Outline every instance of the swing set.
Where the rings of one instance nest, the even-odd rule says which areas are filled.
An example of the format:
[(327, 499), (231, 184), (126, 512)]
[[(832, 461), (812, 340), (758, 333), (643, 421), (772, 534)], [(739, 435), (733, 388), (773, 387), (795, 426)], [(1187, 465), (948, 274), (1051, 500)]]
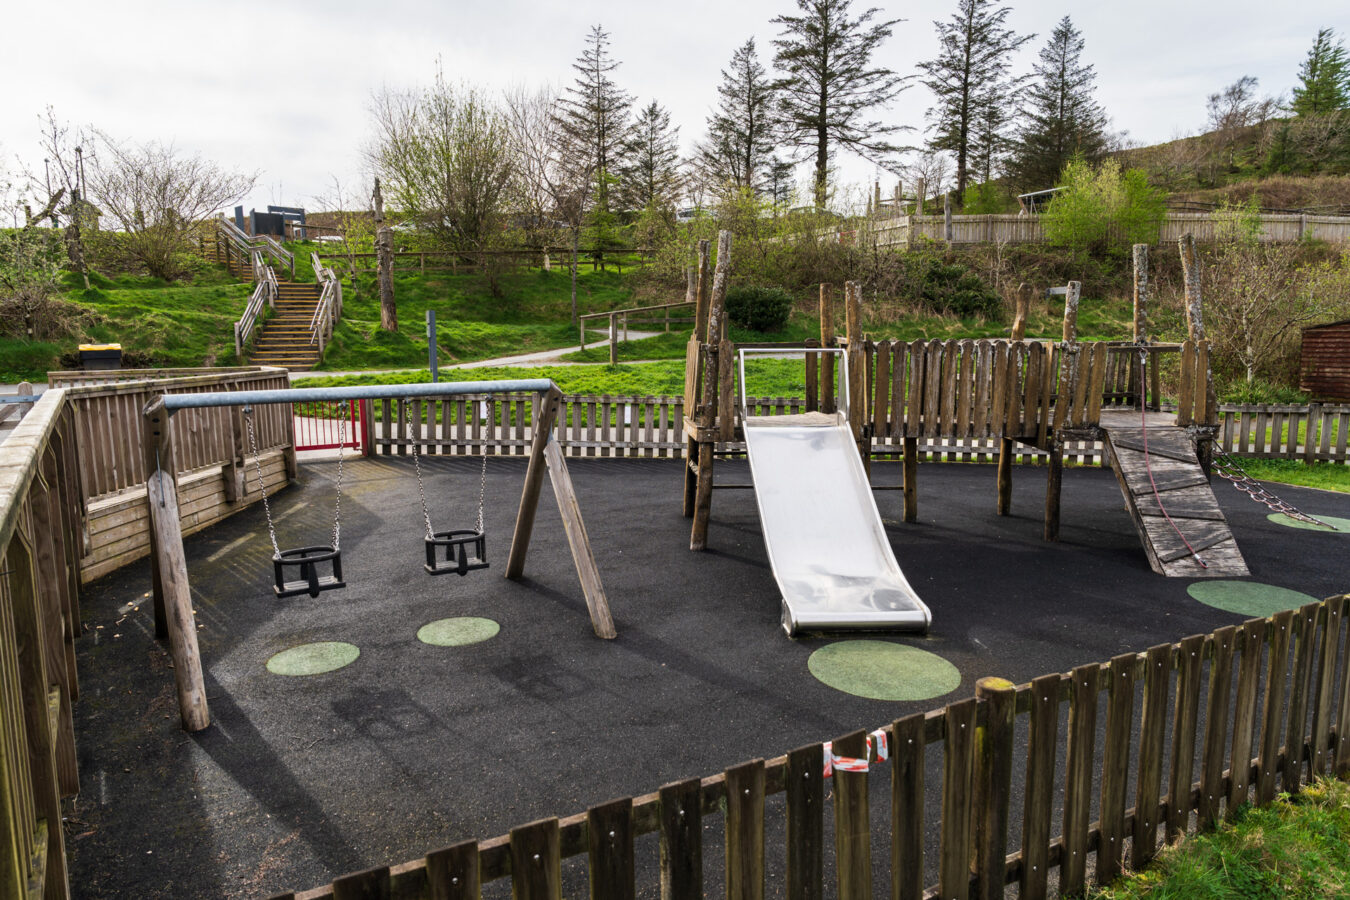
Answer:
[[(535, 397), (531, 450), (504, 577), (515, 580), (522, 577), (545, 472), (549, 475), (595, 633), (608, 640), (617, 635), (566, 462), (553, 433), (562, 394), (550, 379), (286, 389), (281, 390), (164, 394), (151, 401), (144, 410), (147, 493), (152, 529), (152, 571), (158, 609), (164, 609), (184, 729), (195, 732), (210, 724), (194, 621), (178, 507), (171, 417), (180, 410), (213, 407), (235, 407), (236, 453), (242, 457), (246, 435), (273, 549), (274, 591), (279, 599), (346, 588), (341, 556), (342, 453), (339, 449), (331, 543), (288, 549), (280, 548), (262, 476), (261, 459), (254, 430), (254, 405), (337, 401), (344, 408), (353, 400), (394, 398), (406, 403), (409, 399), (470, 394), (533, 393)], [(486, 480), (486, 455), (481, 472), (477, 517), (474, 527), (437, 531), (433, 525), (417, 446), (409, 434), (423, 516), (425, 568), (429, 575), (460, 574), (487, 568), (483, 514)], [(339, 445), (344, 442), (340, 423)]]

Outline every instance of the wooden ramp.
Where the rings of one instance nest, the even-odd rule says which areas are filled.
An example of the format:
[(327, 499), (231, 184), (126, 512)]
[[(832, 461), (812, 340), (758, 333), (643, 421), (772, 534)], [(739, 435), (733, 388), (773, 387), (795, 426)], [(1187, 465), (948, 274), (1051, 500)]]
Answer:
[[(1104, 413), (1102, 425), (1125, 501), (1154, 572), (1171, 577), (1242, 577), (1250, 574), (1198, 459), (1192, 439), (1184, 429), (1162, 424), (1148, 426), (1146, 460), (1144, 427), (1136, 418), (1133, 426), (1108, 421)], [(1202, 568), (1186, 545), (1187, 541), (1208, 565)]]

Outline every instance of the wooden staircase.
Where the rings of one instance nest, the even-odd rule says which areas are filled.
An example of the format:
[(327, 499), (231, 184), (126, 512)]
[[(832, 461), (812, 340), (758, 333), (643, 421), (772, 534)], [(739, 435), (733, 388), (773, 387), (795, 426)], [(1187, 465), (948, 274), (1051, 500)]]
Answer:
[(278, 281), (277, 286), (278, 294), (275, 304), (275, 314), (261, 325), (248, 361), (253, 365), (267, 365), (299, 370), (312, 369), (320, 360), (319, 345), (310, 329), (321, 291), (320, 284), (312, 283)]

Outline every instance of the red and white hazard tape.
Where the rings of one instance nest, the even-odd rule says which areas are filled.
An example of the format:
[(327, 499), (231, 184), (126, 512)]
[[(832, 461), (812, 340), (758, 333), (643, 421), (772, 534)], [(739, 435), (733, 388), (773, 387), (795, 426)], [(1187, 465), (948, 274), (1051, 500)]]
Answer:
[(863, 758), (844, 757), (835, 755), (832, 750), (832, 742), (824, 742), (824, 766), (823, 777), (830, 778), (835, 770), (850, 772), (867, 772), (869, 768), (869, 761), (875, 746), (875, 762), (887, 761), (889, 755), (887, 733), (879, 728), (867, 735)]

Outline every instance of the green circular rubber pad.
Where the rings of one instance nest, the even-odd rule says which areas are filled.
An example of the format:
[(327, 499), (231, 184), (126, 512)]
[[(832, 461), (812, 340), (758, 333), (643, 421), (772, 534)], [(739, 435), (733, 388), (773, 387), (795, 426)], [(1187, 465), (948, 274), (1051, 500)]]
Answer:
[(1317, 600), (1312, 596), (1286, 588), (1254, 582), (1227, 580), (1193, 582), (1187, 589), (1188, 594), (1194, 599), (1210, 607), (1250, 617), (1267, 617), (1285, 610), (1299, 607)]
[(843, 692), (871, 699), (897, 701), (929, 700), (951, 692), (960, 685), (960, 672), (951, 664), (935, 654), (906, 645), (877, 640), (851, 640), (832, 643), (818, 649), (809, 658), (808, 667), (812, 675), (824, 684)]
[(449, 647), (466, 646), (486, 641), (497, 635), (500, 629), (499, 624), (491, 619), (475, 617), (457, 617), (433, 621), (419, 629), (416, 637), (424, 643), (435, 646)]
[(1314, 516), (1321, 521), (1327, 523), (1331, 528), (1296, 519), (1281, 513), (1273, 513), (1267, 516), (1269, 521), (1288, 527), (1337, 534), (1350, 535), (1350, 519), (1327, 516)]
[(317, 642), (299, 645), (277, 653), (267, 661), (266, 666), (271, 673), (286, 676), (311, 676), (338, 670), (354, 662), (360, 654), (359, 647), (343, 642)]

